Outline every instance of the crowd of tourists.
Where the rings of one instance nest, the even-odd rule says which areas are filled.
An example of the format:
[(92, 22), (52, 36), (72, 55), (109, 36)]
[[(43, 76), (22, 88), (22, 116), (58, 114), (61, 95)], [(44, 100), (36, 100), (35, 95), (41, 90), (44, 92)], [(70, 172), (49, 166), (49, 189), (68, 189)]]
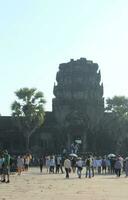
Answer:
[(119, 155), (115, 157), (109, 157), (105, 156), (101, 157), (94, 157), (91, 155), (89, 155), (85, 157), (69, 156), (65, 156), (67, 157), (63, 158), (59, 155), (60, 156), (55, 156), (47, 157), (46, 160), (46, 164), (47, 172), (52, 173), (59, 173), (59, 171), (62, 173), (64, 173), (64, 168), (66, 173), (66, 178), (69, 178), (69, 175), (72, 171), (73, 173), (77, 172), (78, 177), (81, 178), (81, 175), (84, 174), (84, 175), (87, 179), (88, 176), (90, 178), (95, 176), (95, 174), (101, 175), (104, 174), (116, 174), (119, 178), (122, 172), (125, 172), (127, 178), (128, 176), (128, 158), (124, 159)]
[(10, 173), (17, 173), (17, 175), (22, 175), (20, 174), (24, 171), (28, 171), (30, 165), (31, 166), (35, 166), (33, 165), (39, 166), (40, 172), (40, 173), (44, 173), (46, 168), (46, 173), (52, 174), (56, 173), (56, 174), (60, 173), (64, 174), (65, 172), (65, 177), (69, 179), (71, 171), (72, 172), (77, 174), (78, 178), (85, 177), (91, 178), (98, 174), (99, 175), (106, 174), (116, 174), (117, 178), (118, 177), (122, 176), (120, 175), (125, 172), (126, 177), (128, 177), (128, 158), (123, 158), (119, 155), (110, 157), (106, 156), (100, 157), (95, 157), (91, 155), (88, 155), (79, 157), (75, 154), (63, 155), (58, 154), (58, 155), (45, 156), (43, 155), (38, 158), (29, 154), (14, 156), (10, 156), (7, 150), (3, 150), (5, 151), (0, 151), (0, 181), (3, 183), (9, 183), (10, 181)]
[(18, 175), (21, 175), (21, 172), (24, 171), (28, 171), (29, 166), (30, 162), (30, 161), (32, 158), (30, 154), (28, 154), (20, 156), (10, 156), (7, 150), (0, 150), (0, 181), (3, 183), (9, 183), (10, 181), (10, 174), (12, 173), (16, 173), (16, 171)]

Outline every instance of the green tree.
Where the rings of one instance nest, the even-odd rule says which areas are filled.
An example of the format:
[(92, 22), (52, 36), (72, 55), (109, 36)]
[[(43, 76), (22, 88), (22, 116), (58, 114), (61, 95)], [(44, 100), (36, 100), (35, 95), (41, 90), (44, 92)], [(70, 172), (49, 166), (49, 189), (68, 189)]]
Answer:
[(22, 133), (23, 133), (26, 140), (26, 150), (29, 151), (29, 143), (31, 135), (35, 132), (37, 128), (38, 128), (43, 124), (45, 115), (44, 108), (45, 101), (43, 93), (39, 91), (38, 92), (36, 88), (21, 88), (15, 92), (17, 99), (17, 100), (12, 103), (11, 107), (12, 113), (12, 117), (13, 115), (16, 124)]
[(127, 98), (124, 96), (115, 96), (112, 98), (108, 98), (106, 101), (106, 111), (112, 112), (119, 116), (120, 117), (127, 118), (128, 116), (128, 98)]
[[(128, 108), (128, 98), (124, 96), (115, 96), (112, 98), (108, 98), (106, 101), (106, 111), (111, 113), (114, 117), (116, 120), (115, 129), (114, 127), (115, 133), (113, 131), (113, 138), (114, 136), (116, 141), (117, 140), (116, 146), (117, 152), (123, 150), (124, 146), (124, 141), (127, 140), (128, 140)], [(113, 124), (114, 124), (113, 120), (112, 122), (109, 122)], [(111, 126), (110, 124), (109, 126)]]

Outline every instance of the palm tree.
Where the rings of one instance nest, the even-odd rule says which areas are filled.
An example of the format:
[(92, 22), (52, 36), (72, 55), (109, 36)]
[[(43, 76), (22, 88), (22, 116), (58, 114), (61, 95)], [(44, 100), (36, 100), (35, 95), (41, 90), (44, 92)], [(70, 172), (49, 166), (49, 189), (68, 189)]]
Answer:
[(17, 99), (17, 100), (12, 103), (11, 108), (12, 112), (12, 116), (14, 117), (16, 124), (22, 133), (23, 133), (26, 140), (26, 150), (29, 151), (29, 143), (31, 135), (35, 132), (37, 128), (38, 128), (43, 124), (45, 115), (44, 108), (45, 101), (43, 93), (39, 91), (38, 92), (36, 88), (21, 88), (15, 92)]

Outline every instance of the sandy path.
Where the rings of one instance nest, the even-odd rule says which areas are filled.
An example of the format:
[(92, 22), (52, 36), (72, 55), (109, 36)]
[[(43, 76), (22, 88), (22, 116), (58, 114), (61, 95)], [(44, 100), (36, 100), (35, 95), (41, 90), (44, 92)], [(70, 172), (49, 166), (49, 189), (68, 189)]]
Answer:
[(65, 174), (57, 174), (59, 175), (53, 174), (42, 174), (42, 176), (39, 172), (39, 169), (35, 168), (33, 168), (27, 173), (22, 174), (24, 175), (19, 176), (17, 175), (11, 176), (11, 183), (9, 184), (4, 183), (0, 183), (0, 200), (56, 200), (92, 200), (128, 200), (128, 178), (125, 178), (123, 174), (121, 178), (117, 178), (114, 176), (103, 175), (99, 176), (95, 176), (95, 177), (91, 179), (82, 177), (82, 179), (78, 179), (76, 175), (72, 174), (70, 174), (70, 179), (65, 179)]

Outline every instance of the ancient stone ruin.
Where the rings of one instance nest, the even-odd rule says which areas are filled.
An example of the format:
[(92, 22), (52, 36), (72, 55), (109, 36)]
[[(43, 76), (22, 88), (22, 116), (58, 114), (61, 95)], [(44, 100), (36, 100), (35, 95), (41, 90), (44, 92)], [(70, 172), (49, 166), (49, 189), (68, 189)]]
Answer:
[(81, 58), (77, 60), (71, 60), (70, 62), (61, 64), (59, 66), (59, 70), (56, 76), (56, 81), (53, 92), (55, 97), (53, 100), (53, 113), (57, 121), (59, 128), (61, 129), (62, 135), (65, 135), (65, 138), (68, 142), (68, 146), (70, 146), (71, 142), (76, 139), (79, 138), (82, 140), (83, 150), (85, 150), (87, 145), (87, 137), (90, 132), (94, 132), (97, 128), (100, 121), (103, 116), (104, 110), (103, 86), (101, 82), (101, 76), (98, 64), (84, 58)]

